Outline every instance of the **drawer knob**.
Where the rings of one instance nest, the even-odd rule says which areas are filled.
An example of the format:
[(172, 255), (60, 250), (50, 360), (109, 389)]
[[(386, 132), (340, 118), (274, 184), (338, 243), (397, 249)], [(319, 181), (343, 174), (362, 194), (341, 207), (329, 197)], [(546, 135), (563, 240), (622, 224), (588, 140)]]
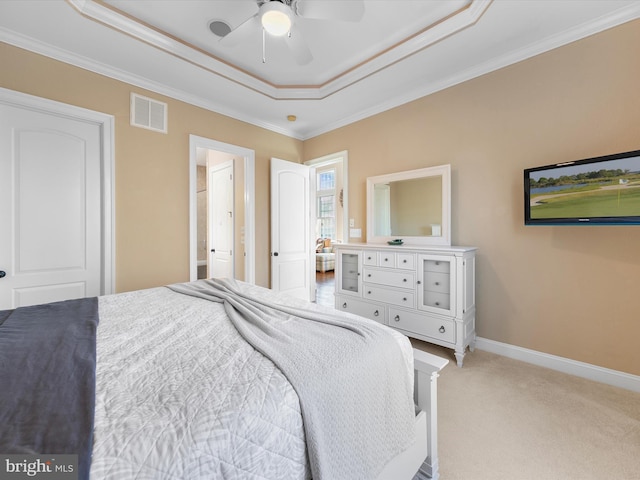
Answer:
[(377, 309), (374, 313), (374, 316), (377, 316), (375, 317), (379, 316), (379, 312)]
[(435, 265), (440, 265), (440, 263), (441, 262), (437, 261), (436, 260)]
[(368, 255), (367, 259), (370, 260), (373, 258), (369, 256)]
[(343, 303), (342, 307), (345, 308), (347, 308), (347, 303), (345, 303), (347, 302)]
[(406, 265), (407, 261), (406, 258), (405, 260), (404, 258), (403, 263), (405, 263)]
[(368, 291), (367, 294), (370, 295), (371, 295), (371, 291)]
[(406, 303), (407, 299), (406, 296), (405, 298), (404, 296), (403, 301), (405, 301)]
[(384, 261), (387, 262), (388, 260), (388, 258), (385, 258)]
[(439, 328), (439, 332), (441, 333), (445, 333), (445, 328), (446, 327), (442, 326)]
[(404, 277), (403, 282), (405, 282), (406, 284), (407, 280), (406, 277), (405, 279)]
[(400, 319), (399, 315), (396, 315), (394, 319), (397, 323), (398, 321), (399, 323)]
[(371, 274), (367, 274), (367, 277), (371, 277)]
[(435, 302), (435, 305), (438, 306), (440, 305), (440, 302)]
[(436, 287), (437, 286), (441, 284), (439, 282), (435, 282)]
[(420, 279), (419, 281), (418, 279), (417, 284), (420, 285), (421, 283)]

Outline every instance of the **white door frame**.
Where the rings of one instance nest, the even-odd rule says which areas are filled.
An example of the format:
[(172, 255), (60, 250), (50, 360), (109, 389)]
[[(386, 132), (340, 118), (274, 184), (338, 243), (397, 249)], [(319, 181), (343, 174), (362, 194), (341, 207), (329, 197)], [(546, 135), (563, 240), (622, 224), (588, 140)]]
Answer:
[(64, 115), (75, 120), (97, 124), (100, 129), (102, 138), (101, 153), (101, 203), (102, 207), (101, 222), (102, 247), (101, 252), (101, 295), (112, 294), (115, 290), (115, 205), (114, 182), (115, 178), (114, 145), (114, 117), (110, 115), (19, 92), (14, 91), (0, 87), (0, 102), (20, 108), (25, 108), (48, 114)]
[(245, 215), (244, 222), (245, 234), (245, 282), (255, 284), (255, 151), (247, 148), (225, 143), (191, 134), (189, 138), (190, 158), (189, 162), (190, 236), (190, 281), (197, 280), (197, 149), (200, 148), (220, 151), (244, 158), (244, 205)]
[(342, 159), (343, 198), (343, 243), (349, 243), (349, 235), (350, 231), (348, 209), (348, 183), (348, 151), (345, 150), (331, 154), (304, 162), (304, 164), (313, 167), (319, 167), (337, 162)]

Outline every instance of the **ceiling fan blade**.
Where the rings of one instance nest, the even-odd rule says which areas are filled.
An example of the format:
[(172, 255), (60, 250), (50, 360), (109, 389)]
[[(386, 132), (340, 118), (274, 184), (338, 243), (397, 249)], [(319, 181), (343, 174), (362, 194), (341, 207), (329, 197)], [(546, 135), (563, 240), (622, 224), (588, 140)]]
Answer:
[(257, 13), (246, 20), (226, 35), (219, 40), (220, 44), (228, 46), (234, 46), (244, 41), (257, 31), (259, 32), (262, 28)]
[(298, 65), (305, 65), (309, 63), (313, 60), (313, 56), (299, 28), (294, 25), (291, 27), (290, 36), (286, 38), (286, 42), (292, 54), (294, 59)]
[(341, 1), (329, 0), (298, 0), (296, 4), (296, 13), (302, 17), (311, 19), (336, 20), (356, 22), (361, 20), (364, 14), (365, 8), (363, 0), (345, 0)]

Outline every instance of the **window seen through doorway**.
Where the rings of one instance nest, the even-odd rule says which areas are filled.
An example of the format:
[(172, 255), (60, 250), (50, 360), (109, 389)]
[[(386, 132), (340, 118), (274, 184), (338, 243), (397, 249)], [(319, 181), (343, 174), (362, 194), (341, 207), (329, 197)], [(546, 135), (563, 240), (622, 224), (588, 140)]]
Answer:
[(316, 234), (318, 238), (325, 238), (336, 239), (336, 172), (334, 168), (329, 169), (317, 172), (316, 187), (316, 216), (317, 220), (316, 227)]

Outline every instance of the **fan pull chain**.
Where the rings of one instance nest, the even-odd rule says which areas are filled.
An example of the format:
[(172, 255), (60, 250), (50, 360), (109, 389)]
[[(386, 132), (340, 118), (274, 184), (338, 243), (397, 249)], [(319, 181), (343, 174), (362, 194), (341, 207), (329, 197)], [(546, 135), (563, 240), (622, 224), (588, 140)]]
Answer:
[(262, 32), (262, 63), (266, 63), (266, 59), (265, 34), (265, 30), (263, 27)]

